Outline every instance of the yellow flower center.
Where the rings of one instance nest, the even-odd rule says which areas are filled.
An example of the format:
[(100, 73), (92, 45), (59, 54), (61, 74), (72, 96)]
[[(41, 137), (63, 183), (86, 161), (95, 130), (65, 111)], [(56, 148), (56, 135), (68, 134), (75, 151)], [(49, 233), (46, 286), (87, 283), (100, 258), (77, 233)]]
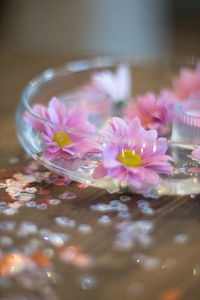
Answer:
[(145, 123), (144, 125), (147, 126), (152, 123), (152, 119), (150, 118), (148, 118)]
[(57, 143), (58, 147), (60, 147), (67, 146), (71, 144), (71, 140), (69, 136), (66, 134), (62, 132), (56, 132), (54, 135), (53, 141)]
[(117, 160), (128, 167), (137, 167), (141, 166), (142, 162), (142, 160), (138, 154), (132, 150), (124, 150), (118, 154)]

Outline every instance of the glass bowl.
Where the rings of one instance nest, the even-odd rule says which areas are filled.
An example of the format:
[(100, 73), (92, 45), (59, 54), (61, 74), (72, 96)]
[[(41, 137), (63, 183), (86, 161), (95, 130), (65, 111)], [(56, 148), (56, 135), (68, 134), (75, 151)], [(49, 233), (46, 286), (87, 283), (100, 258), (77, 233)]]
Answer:
[[(169, 128), (167, 135), (168, 155), (172, 156), (174, 161), (171, 164), (173, 171), (169, 175), (164, 174), (159, 175), (159, 182), (153, 183), (149, 182), (148, 177), (139, 184), (135, 181), (135, 184), (130, 183), (127, 177), (122, 180), (107, 175), (102, 178), (94, 177), (95, 170), (102, 162), (102, 152), (98, 151), (81, 152), (86, 140), (92, 140), (104, 148), (111, 142), (109, 136), (105, 136), (102, 132), (107, 129), (107, 122), (111, 121), (113, 116), (121, 116), (122, 112), (120, 103), (116, 104), (109, 100), (107, 96), (94, 97), (90, 94), (85, 97), (78, 92), (81, 87), (87, 86), (93, 73), (108, 70), (115, 71), (118, 66), (122, 64), (129, 65), (133, 79), (132, 90), (132, 97), (143, 94), (149, 90), (158, 93), (163, 88), (170, 88), (172, 78), (179, 73), (182, 64), (166, 60), (152, 61), (127, 58), (98, 58), (96, 59), (86, 60), (69, 63), (58, 69), (48, 69), (39, 76), (30, 81), (23, 92), (21, 101), (16, 112), (16, 125), (18, 138), (27, 153), (46, 167), (54, 172), (68, 177), (73, 180), (98, 187), (106, 189), (110, 192), (117, 192), (123, 190), (140, 193), (164, 195), (168, 194), (175, 195), (195, 194), (200, 193), (200, 164), (199, 160), (191, 158), (191, 153), (194, 148), (194, 143), (181, 140), (177, 137), (171, 139), (171, 128)], [(58, 98), (65, 106), (69, 112), (77, 109), (81, 109), (88, 112), (88, 120), (94, 129), (93, 132), (87, 132), (79, 126), (78, 129), (59, 124), (37, 113), (32, 107), (36, 104), (47, 106), (49, 102), (54, 97)], [(33, 122), (39, 123), (54, 132), (54, 142), (59, 140), (55, 140), (55, 132), (57, 138), (65, 139), (65, 143), (71, 143), (70, 139), (66, 141), (66, 137), (68, 138), (72, 136), (74, 140), (79, 141), (79, 148), (75, 151), (71, 150), (70, 156), (66, 158), (60, 157), (53, 159), (48, 159), (44, 156), (44, 152), (47, 146), (41, 131), (27, 123), (25, 116), (27, 113)], [(140, 146), (140, 151), (144, 147), (156, 151), (157, 144), (154, 141), (136, 137), (133, 142)], [(130, 141), (124, 141), (124, 136), (115, 140), (115, 147)], [(183, 64), (190, 67), (195, 66), (191, 59)], [(77, 114), (77, 121), (79, 117)], [(175, 132), (176, 128), (172, 130)]]

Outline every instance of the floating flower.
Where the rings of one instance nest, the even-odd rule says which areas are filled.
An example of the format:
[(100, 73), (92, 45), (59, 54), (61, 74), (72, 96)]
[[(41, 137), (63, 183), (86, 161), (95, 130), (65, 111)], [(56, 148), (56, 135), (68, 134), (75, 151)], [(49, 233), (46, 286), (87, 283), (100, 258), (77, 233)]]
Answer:
[(196, 160), (200, 160), (200, 145), (196, 145), (194, 150), (193, 150), (191, 154), (191, 158)]
[(142, 125), (145, 129), (156, 129), (160, 136), (166, 132), (166, 126), (171, 124), (173, 116), (173, 111), (174, 105), (178, 100), (176, 96), (173, 92), (166, 90), (162, 90), (158, 99), (157, 99), (155, 94), (151, 92), (146, 93), (142, 96), (138, 96), (135, 101), (129, 104), (124, 110), (125, 119), (129, 122), (136, 116), (140, 118)]
[(109, 132), (104, 132), (104, 135), (110, 140), (102, 151), (103, 160), (101, 165), (96, 168), (93, 175), (95, 179), (101, 178), (107, 175), (112, 178), (118, 180), (120, 184), (129, 182), (131, 184), (136, 188), (140, 188), (144, 184), (158, 184), (160, 180), (159, 174), (172, 174), (172, 169), (170, 163), (166, 161), (173, 161), (172, 157), (166, 155), (167, 147), (167, 143), (165, 138), (157, 138), (157, 130), (150, 130), (146, 131), (141, 125), (140, 120), (136, 117), (127, 125), (122, 119), (115, 117), (110, 125), (111, 131)]
[(180, 72), (179, 77), (177, 77), (172, 81), (175, 93), (180, 100), (184, 100), (194, 98), (200, 99), (200, 61), (197, 65), (196, 69), (194, 70), (187, 68), (182, 68)]
[(126, 65), (119, 65), (115, 73), (111, 72), (110, 70), (106, 70), (101, 72), (94, 73), (91, 79), (91, 90), (95, 91), (103, 95), (107, 95), (112, 101), (117, 102), (123, 102), (123, 101), (128, 99), (130, 95), (131, 89), (131, 76), (129, 67)]
[[(29, 112), (25, 111), (24, 116), (24, 118), (29, 125), (35, 129), (41, 132), (45, 130), (45, 126), (44, 123), (41, 122), (34, 117), (36, 116), (31, 115)], [(33, 107), (34, 112), (41, 117), (45, 119), (49, 119), (48, 115), (48, 111), (47, 111), (46, 107), (40, 104), (35, 104)]]
[[(88, 117), (88, 113), (79, 108), (72, 110), (68, 111), (65, 105), (57, 99), (53, 98), (49, 103), (47, 108), (40, 105), (33, 106), (33, 110), (42, 117), (54, 124), (52, 126), (46, 122), (47, 123), (42, 124), (41, 121), (34, 119), (33, 118), (30, 113), (26, 112), (25, 115), (25, 120), (34, 128), (40, 131), (42, 137), (45, 142), (47, 147), (43, 150), (43, 157), (48, 160), (53, 160), (57, 158), (62, 158), (69, 159), (73, 157), (78, 157), (85, 153), (96, 151), (99, 146), (99, 142), (89, 137), (85, 137), (84, 135), (91, 135), (94, 131), (94, 127), (87, 121)], [(57, 128), (61, 125), (61, 129)]]

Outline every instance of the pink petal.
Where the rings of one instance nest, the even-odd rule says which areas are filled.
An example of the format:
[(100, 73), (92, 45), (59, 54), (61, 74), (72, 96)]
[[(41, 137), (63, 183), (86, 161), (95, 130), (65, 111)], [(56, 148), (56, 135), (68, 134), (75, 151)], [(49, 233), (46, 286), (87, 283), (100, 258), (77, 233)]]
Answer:
[(118, 182), (126, 181), (127, 177), (127, 169), (125, 167), (121, 166), (113, 168), (111, 168), (107, 169), (107, 172), (110, 177), (114, 179), (118, 179), (120, 181)]
[(193, 159), (197, 159), (200, 160), (200, 146), (196, 145), (194, 150), (192, 152), (191, 156)]
[(121, 163), (120, 162), (116, 160), (117, 156), (120, 151), (119, 151), (117, 146), (114, 144), (109, 144), (106, 148), (103, 153), (104, 154), (103, 163), (106, 168), (111, 168), (116, 167), (121, 165)]
[(135, 117), (130, 123), (128, 127), (128, 137), (133, 139), (136, 138), (140, 137), (141, 134), (144, 133), (144, 129), (141, 125), (140, 119), (137, 117)]
[(73, 152), (78, 154), (78, 153), (82, 154), (89, 153), (98, 153), (100, 151), (101, 147), (101, 143), (99, 141), (92, 139), (82, 139), (80, 143), (74, 143), (74, 145), (73, 146), (69, 145), (70, 146), (64, 146), (63, 149), (68, 148)]
[[(35, 116), (32, 116), (29, 112), (25, 111), (24, 114), (24, 118), (28, 124), (29, 124), (35, 129), (41, 132), (42, 131), (44, 130), (44, 124), (38, 120), (37, 120)], [(42, 105), (38, 104), (36, 104), (33, 106), (33, 110), (40, 116), (44, 118), (46, 117), (45, 112), (46, 112), (46, 108)]]
[(111, 124), (110, 122), (109, 124), (113, 132), (117, 137), (122, 138), (126, 136), (127, 136), (127, 127), (128, 129), (126, 122), (120, 118), (118, 117), (114, 117), (112, 120)]
[(52, 145), (57, 146), (57, 143), (55, 142), (53, 142), (53, 134), (48, 134), (50, 135), (43, 133), (41, 133), (41, 135), (44, 140), (47, 144), (51, 144)]
[(73, 109), (69, 114), (66, 120), (65, 125), (67, 127), (72, 128), (78, 131), (85, 133), (93, 133), (94, 131), (94, 126), (87, 121), (88, 117), (88, 113), (81, 108), (75, 108), (77, 109)]
[(60, 125), (64, 125), (64, 122), (67, 114), (67, 110), (65, 104), (60, 101), (55, 97), (53, 97), (49, 103), (48, 107), (48, 111), (49, 117), (52, 122)]
[(57, 159), (55, 158), (59, 157), (59, 151), (55, 152), (53, 152), (49, 151), (48, 146), (47, 148), (43, 150), (43, 155), (44, 159), (52, 161), (51, 160)]
[(100, 165), (96, 168), (95, 169), (93, 174), (93, 178), (95, 179), (99, 179), (106, 176), (107, 174), (107, 172), (106, 167), (105, 169), (102, 163), (101, 165)]
[(158, 175), (154, 170), (145, 168), (143, 167), (139, 167), (137, 168), (129, 168), (128, 171), (134, 175), (135, 179), (136, 177), (138, 181), (142, 183), (140, 184), (158, 184), (160, 180)]
[(118, 69), (117, 67), (116, 75), (117, 85), (116, 89), (118, 90), (118, 99), (116, 100), (124, 100), (128, 98), (130, 94), (131, 90), (131, 75), (130, 68), (126, 65), (119, 65)]

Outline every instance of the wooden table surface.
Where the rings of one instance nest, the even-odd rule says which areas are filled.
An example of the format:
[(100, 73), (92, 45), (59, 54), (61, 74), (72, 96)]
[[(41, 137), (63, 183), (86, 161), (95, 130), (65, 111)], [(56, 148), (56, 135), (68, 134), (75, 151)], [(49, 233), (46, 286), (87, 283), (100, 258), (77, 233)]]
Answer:
[[(49, 259), (49, 266), (39, 262), (33, 269), (30, 267), (18, 270), (14, 276), (0, 276), (0, 299), (49, 299), (74, 300), (78, 299), (105, 300), (137, 299), (148, 300), (200, 300), (200, 196), (170, 197), (166, 196), (158, 199), (148, 199), (149, 205), (153, 210), (154, 215), (144, 215), (138, 207), (137, 200), (146, 198), (142, 196), (132, 195), (130, 201), (123, 203), (128, 206), (129, 218), (125, 219), (116, 212), (99, 212), (91, 209), (91, 205), (101, 202), (108, 203), (112, 200), (119, 199), (122, 195), (109, 193), (103, 190), (89, 187), (84, 189), (79, 187), (74, 182), (67, 185), (57, 186), (53, 184), (39, 183), (33, 185), (39, 190), (46, 190), (51, 193), (47, 195), (37, 195), (33, 200), (39, 203), (48, 199), (59, 199), (59, 195), (66, 191), (74, 193), (77, 197), (73, 199), (63, 199), (57, 206), (49, 205), (45, 210), (24, 206), (19, 208), (17, 213), (12, 216), (0, 212), (0, 225), (2, 221), (15, 222), (14, 230), (8, 231), (0, 227), (0, 235), (10, 238), (10, 243), (0, 238), (0, 257), (5, 257), (6, 253), (20, 253), (30, 258), (30, 251), (40, 251), (40, 259), (44, 261)], [(23, 87), (29, 80), (46, 68), (63, 63), (65, 59), (23, 54), (9, 51), (1, 51), (1, 123), (0, 132), (1, 154), (0, 159), (2, 168), (13, 170), (17, 165), (24, 166), (29, 163), (15, 135), (14, 114)], [(86, 259), (94, 263), (81, 267), (80, 261), (70, 262), (60, 260), (59, 254), (61, 250), (52, 243), (45, 242), (40, 233), (42, 228), (47, 228), (52, 232), (67, 233), (70, 239), (65, 246), (75, 244), (77, 248), (81, 246)], [(116, 239), (119, 232), (115, 225), (125, 221), (137, 222), (147, 220), (153, 228), (151, 233), (141, 236), (137, 232), (132, 246), (117, 248)], [(18, 233), (19, 225), (25, 221), (32, 221), (37, 227), (37, 231), (33, 234), (27, 233), (26, 237), (20, 237)], [(75, 227), (71, 229), (57, 225), (54, 218), (64, 216), (76, 222)], [(106, 225), (101, 224), (97, 221), (104, 213), (111, 218), (111, 223)], [(79, 224), (89, 224), (92, 232), (80, 232)], [(2, 187), (1, 194), (5, 200), (6, 191)], [(11, 178), (13, 173), (4, 172), (6, 177)], [(51, 258), (47, 258), (44, 253), (51, 253)], [(3, 267), (0, 259), (0, 274)], [(30, 244), (35, 246), (30, 250)], [(127, 242), (126, 236), (123, 243)]]

